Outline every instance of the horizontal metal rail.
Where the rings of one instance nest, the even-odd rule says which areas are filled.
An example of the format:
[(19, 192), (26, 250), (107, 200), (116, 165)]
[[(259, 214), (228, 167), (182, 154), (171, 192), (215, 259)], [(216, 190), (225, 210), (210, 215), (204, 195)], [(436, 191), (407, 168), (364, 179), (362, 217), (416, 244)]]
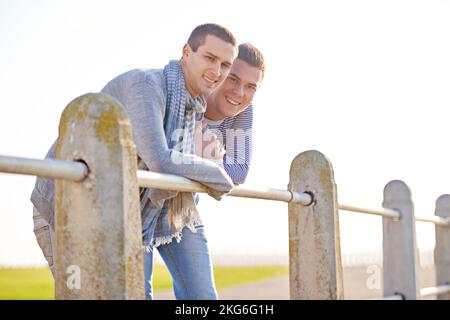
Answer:
[(400, 218), (400, 214), (398, 211), (390, 209), (378, 210), (369, 209), (365, 208), (347, 205), (343, 204), (339, 204), (339, 209), (342, 210), (356, 212), (377, 215), (389, 218), (396, 220)]
[[(154, 188), (168, 190), (174, 190), (188, 192), (197, 192), (206, 193), (207, 189), (201, 184), (179, 176), (168, 174), (164, 174), (141, 170), (137, 170), (138, 183), (140, 187)], [(292, 192), (288, 190), (284, 190), (267, 188), (257, 188), (245, 186), (236, 186), (231, 192), (226, 195), (228, 196), (252, 198), (279, 201), (298, 203), (305, 205), (309, 205), (312, 201), (311, 195), (304, 193)]]
[[(65, 161), (53, 159), (35, 159), (6, 156), (0, 156), (0, 172), (31, 175), (55, 179), (66, 179), (76, 181), (80, 181), (84, 179), (88, 173), (88, 169), (84, 163), (73, 161)], [(137, 174), (139, 186), (169, 190), (174, 190), (190, 192), (198, 192), (207, 193), (206, 188), (199, 183), (175, 175), (155, 173), (148, 171), (138, 170)], [(304, 193), (292, 192), (288, 190), (242, 186), (238, 186), (227, 195), (231, 196), (262, 199), (298, 203), (305, 205), (309, 205), (312, 201), (311, 195)], [(338, 209), (342, 210), (377, 215), (395, 219), (400, 219), (400, 213), (392, 209), (376, 210), (342, 204), (340, 204)], [(448, 218), (438, 217), (416, 217), (416, 221), (429, 222), (444, 226), (450, 226), (450, 221)]]
[(35, 159), (16, 157), (4, 156), (0, 156), (0, 172), (19, 174), (38, 176), (51, 179), (65, 179), (75, 181), (81, 181), (87, 176), (88, 172), (87, 166), (81, 162), (56, 160), (57, 159)]
[[(398, 211), (391, 209), (376, 210), (359, 207), (342, 204), (339, 204), (339, 209), (342, 210), (348, 211), (368, 214), (377, 215), (397, 220), (400, 218), (400, 214)], [(437, 217), (439, 216), (432, 217), (428, 217), (416, 216), (415, 218), (416, 222), (426, 222), (433, 223), (437, 225), (446, 226), (450, 226), (450, 219), (445, 217)]]
[(421, 296), (424, 297), (436, 296), (438, 295), (450, 293), (450, 285), (440, 285), (442, 286), (438, 286), (432, 287), (422, 288), (420, 291)]
[(450, 222), (449, 218), (443, 217), (433, 216), (435, 217), (426, 217), (416, 216), (415, 219), (416, 221), (423, 222), (427, 222), (432, 223), (437, 225), (446, 226), (450, 226)]
[[(88, 175), (88, 167), (83, 162), (69, 161), (65, 161), (53, 159), (34, 159), (5, 156), (0, 156), (0, 172), (38, 176), (51, 179), (65, 179), (75, 181), (81, 181)], [(186, 178), (168, 174), (162, 174), (148, 171), (138, 170), (137, 174), (139, 187), (144, 187), (191, 192), (199, 192), (206, 193), (207, 189), (199, 183), (190, 180)], [(304, 193), (292, 192), (288, 190), (284, 190), (267, 188), (261, 188), (245, 186), (236, 186), (227, 196), (253, 198), (288, 202), (299, 203), (305, 205), (311, 204), (312, 198), (311, 194)]]
[[(441, 295), (441, 294), (445, 294), (450, 293), (450, 285), (442, 285), (440, 286), (428, 287), (420, 289), (420, 295), (422, 298)], [(405, 298), (400, 294), (395, 294), (393, 295), (384, 297), (377, 299), (370, 299), (373, 300), (402, 300)]]

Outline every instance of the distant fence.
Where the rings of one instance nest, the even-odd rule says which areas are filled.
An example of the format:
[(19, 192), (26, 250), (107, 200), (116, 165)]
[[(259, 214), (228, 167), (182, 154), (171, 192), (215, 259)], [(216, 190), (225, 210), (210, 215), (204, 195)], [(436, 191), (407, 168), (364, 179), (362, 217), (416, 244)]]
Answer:
[[(207, 192), (201, 184), (173, 175), (137, 170), (136, 152), (131, 133), (131, 125), (124, 109), (117, 101), (104, 94), (87, 94), (72, 101), (65, 109), (60, 121), (58, 142), (55, 153), (58, 160), (50, 159), (40, 160), (0, 156), (0, 172), (34, 175), (55, 180), (56, 249), (56, 277), (55, 294), (57, 299), (144, 299), (144, 276), (138, 188), (144, 187), (191, 192)], [(307, 151), (298, 155), (291, 164), (288, 190), (238, 186), (227, 195), (287, 202), (289, 225), (289, 270), (291, 299), (344, 299), (344, 294), (339, 229), (338, 209), (383, 216), (383, 251), (384, 295), (386, 299), (414, 299), (435, 294), (439, 299), (448, 299), (450, 295), (450, 230), (449, 226), (450, 208), (450, 195), (441, 196), (437, 201), (436, 218), (415, 218), (409, 188), (402, 181), (390, 181), (384, 189), (383, 211), (338, 204), (332, 164), (318, 151)], [(418, 258), (415, 234), (415, 221), (424, 221), (436, 224), (436, 245), (434, 253), (437, 287), (419, 289), (417, 283)], [(70, 279), (76, 271), (81, 278), (78, 286), (69, 285)]]
[[(450, 263), (449, 256), (450, 226), (449, 222), (450, 212), (450, 195), (444, 195), (439, 197), (436, 203), (435, 218), (415, 217), (413, 203), (411, 199), (411, 192), (405, 183), (397, 180), (389, 182), (384, 189), (383, 211), (378, 212), (339, 204), (339, 209), (344, 210), (378, 215), (383, 216), (383, 287), (384, 299), (415, 299), (436, 296), (440, 299), (450, 299), (450, 274), (449, 269)], [(433, 287), (423, 288), (418, 287), (417, 275), (419, 267), (419, 253), (417, 249), (415, 227), (415, 222), (427, 222), (435, 225), (436, 243), (434, 254), (434, 264), (436, 272), (436, 281), (439, 285)]]

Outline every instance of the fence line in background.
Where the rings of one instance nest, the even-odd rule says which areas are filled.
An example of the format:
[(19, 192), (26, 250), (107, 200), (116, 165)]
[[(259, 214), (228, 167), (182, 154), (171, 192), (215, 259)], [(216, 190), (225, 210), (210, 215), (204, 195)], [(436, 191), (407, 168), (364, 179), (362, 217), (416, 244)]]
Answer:
[[(64, 111), (60, 121), (59, 137), (55, 153), (57, 160), (50, 159), (40, 160), (0, 156), (0, 172), (37, 175), (55, 180), (56, 250), (56, 299), (144, 299), (142, 246), (138, 186), (193, 192), (207, 192), (201, 184), (177, 176), (137, 170), (135, 145), (132, 140), (130, 121), (123, 107), (115, 100), (104, 94), (87, 94), (72, 101)], [(301, 153), (291, 162), (289, 190), (242, 186), (237, 187), (228, 195), (287, 202), (289, 225), (289, 270), (291, 299), (344, 299), (341, 250), (339, 236), (339, 210), (383, 216), (383, 263), (385, 299), (416, 299), (422, 296), (436, 296), (440, 299), (450, 299), (450, 227), (450, 195), (444, 195), (437, 199), (435, 218), (415, 217), (410, 190), (404, 182), (397, 180), (389, 182), (384, 189), (383, 210), (375, 210), (338, 203), (332, 163), (320, 152), (312, 150)], [(434, 253), (437, 286), (418, 289), (417, 278), (418, 254), (415, 232), (415, 221), (434, 223), (436, 230), (436, 245)], [(73, 266), (78, 267), (83, 278), (81, 288), (74, 290), (68, 285), (67, 272)]]

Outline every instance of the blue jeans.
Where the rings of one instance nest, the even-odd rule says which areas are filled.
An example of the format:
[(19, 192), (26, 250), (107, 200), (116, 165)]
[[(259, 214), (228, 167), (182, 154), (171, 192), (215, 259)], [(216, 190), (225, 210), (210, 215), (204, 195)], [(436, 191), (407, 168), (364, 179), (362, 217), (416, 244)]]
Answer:
[[(174, 239), (168, 244), (158, 246), (157, 248), (160, 255), (164, 261), (172, 277), (174, 294), (177, 300), (218, 300), (218, 295), (214, 283), (212, 266), (203, 224), (195, 227), (197, 232), (193, 233), (189, 228), (185, 227), (182, 232), (182, 237), (179, 243)], [(146, 298), (151, 301), (152, 297), (153, 247), (150, 252), (144, 252), (144, 259), (145, 287)]]

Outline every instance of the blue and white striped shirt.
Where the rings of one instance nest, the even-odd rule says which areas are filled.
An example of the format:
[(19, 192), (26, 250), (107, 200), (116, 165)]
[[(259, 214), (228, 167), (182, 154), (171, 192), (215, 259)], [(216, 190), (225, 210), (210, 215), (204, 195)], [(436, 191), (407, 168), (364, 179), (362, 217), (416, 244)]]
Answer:
[(253, 113), (253, 106), (251, 105), (236, 116), (227, 118), (221, 121), (212, 121), (206, 118), (207, 124), (207, 129), (216, 134), (223, 145), (225, 147), (226, 153), (223, 160), (224, 168), (235, 184), (240, 184), (244, 183), (248, 174), (252, 152), (252, 135)]

